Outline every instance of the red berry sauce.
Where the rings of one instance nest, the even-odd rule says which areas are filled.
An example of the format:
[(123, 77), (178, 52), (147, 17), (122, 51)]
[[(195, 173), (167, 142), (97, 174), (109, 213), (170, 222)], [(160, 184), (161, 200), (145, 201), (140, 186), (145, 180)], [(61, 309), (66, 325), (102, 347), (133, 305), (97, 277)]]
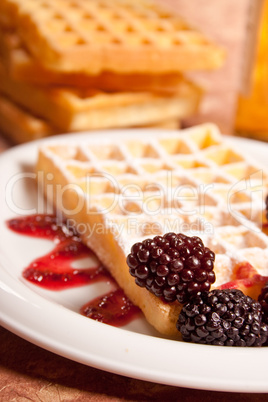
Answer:
[(93, 253), (82, 243), (80, 239), (73, 230), (68, 228), (65, 223), (58, 223), (55, 216), (47, 215), (32, 215), (27, 217), (12, 219), (8, 222), (8, 227), (18, 233), (30, 236), (52, 240), (56, 245), (54, 249), (46, 255), (36, 259), (23, 271), (23, 277), (32, 283), (50, 290), (59, 290), (91, 283), (101, 280), (112, 280), (108, 272), (99, 263), (95, 268), (76, 269), (71, 266), (74, 262), (87, 257), (93, 256)]
[(125, 325), (133, 319), (140, 313), (140, 309), (132, 304), (128, 298), (125, 295), (122, 289), (118, 288), (110, 293), (95, 299), (83, 306), (80, 311), (82, 314), (97, 321), (119, 327)]
[[(30, 216), (15, 218), (7, 221), (7, 226), (13, 231), (17, 233), (38, 238), (48, 239), (54, 242), (55, 246), (51, 252), (34, 260), (24, 270), (22, 275), (27, 280), (39, 286), (49, 290), (57, 291), (93, 283), (99, 281), (114, 282), (107, 270), (99, 263), (95, 267), (79, 269), (73, 268), (73, 263), (85, 258), (94, 256), (93, 252), (83, 244), (77, 233), (64, 222), (59, 222), (55, 215), (28, 215)], [(134, 319), (140, 310), (130, 302), (121, 289), (116, 290), (97, 299), (91, 301), (81, 308), (81, 314), (93, 319), (116, 326), (122, 326)]]

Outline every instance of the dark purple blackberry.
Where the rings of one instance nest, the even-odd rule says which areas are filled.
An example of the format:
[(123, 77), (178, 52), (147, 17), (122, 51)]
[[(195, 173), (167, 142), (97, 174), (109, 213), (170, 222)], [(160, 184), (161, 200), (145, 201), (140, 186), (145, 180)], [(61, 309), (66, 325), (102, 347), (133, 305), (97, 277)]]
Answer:
[(266, 216), (267, 221), (268, 219), (268, 196), (267, 194), (265, 201)]
[(214, 265), (215, 255), (209, 248), (205, 247), (202, 241), (199, 237), (189, 237), (182, 234), (168, 233), (163, 236), (157, 236), (152, 239), (147, 239), (132, 246), (131, 251), (127, 258), (130, 274), (135, 278), (136, 284), (142, 287), (146, 287), (152, 293), (168, 302), (172, 302), (177, 299), (180, 303), (185, 303), (193, 296), (202, 291), (209, 290), (211, 285), (215, 280), (215, 275), (213, 269)]
[(263, 288), (262, 287), (261, 292), (259, 296), (258, 297), (258, 302), (260, 303), (262, 310), (262, 320), (266, 323), (268, 324), (268, 281)]
[(245, 295), (238, 289), (215, 289), (211, 291), (204, 292), (192, 299), (190, 302), (183, 306), (177, 322), (177, 328), (182, 334), (183, 340), (196, 343), (225, 346), (261, 346), (267, 341), (268, 333), (268, 325), (262, 321), (262, 315), (260, 303)]

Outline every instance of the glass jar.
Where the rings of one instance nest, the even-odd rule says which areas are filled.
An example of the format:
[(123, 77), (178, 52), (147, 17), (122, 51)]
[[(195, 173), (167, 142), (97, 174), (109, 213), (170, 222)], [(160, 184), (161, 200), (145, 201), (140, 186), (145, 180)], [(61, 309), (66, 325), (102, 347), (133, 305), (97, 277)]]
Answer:
[[(254, 138), (268, 141), (268, 0), (265, 0), (259, 3), (260, 9), (260, 18), (258, 18), (258, 9), (255, 13), (255, 20), (249, 28), (254, 30), (254, 22), (257, 26), (256, 34), (254, 37), (254, 32), (252, 33), (256, 46), (256, 52), (250, 52), (251, 61), (254, 61), (251, 71), (251, 75), (247, 75), (247, 81), (244, 86), (244, 92), (239, 96), (238, 100), (235, 125), (235, 130), (237, 134)], [(255, 46), (249, 42), (247, 46)], [(258, 3), (253, 0), (254, 6)]]

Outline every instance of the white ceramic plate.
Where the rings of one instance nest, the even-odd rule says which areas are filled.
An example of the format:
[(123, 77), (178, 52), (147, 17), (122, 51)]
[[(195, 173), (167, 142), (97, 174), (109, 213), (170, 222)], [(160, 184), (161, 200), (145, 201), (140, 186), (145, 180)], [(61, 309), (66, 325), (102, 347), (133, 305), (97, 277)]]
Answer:
[[(124, 328), (117, 328), (88, 319), (78, 313), (80, 307), (95, 296), (106, 292), (105, 284), (96, 284), (59, 292), (47, 291), (24, 281), (21, 275), (23, 269), (35, 258), (45, 254), (53, 247), (49, 241), (18, 235), (7, 229), (5, 221), (19, 214), (30, 214), (44, 208), (41, 197), (37, 195), (33, 169), (40, 140), (11, 149), (0, 156), (0, 312), (0, 321), (3, 326), (33, 343), (53, 352), (84, 364), (115, 373), (135, 378), (171, 385), (211, 390), (249, 392), (268, 392), (268, 373), (267, 368), (268, 348), (233, 348), (191, 344), (162, 338), (142, 319), (137, 320)], [(241, 151), (243, 149), (263, 163), (267, 163), (268, 145), (260, 142), (236, 138), (230, 138), (231, 143)], [(77, 140), (85, 135), (97, 135), (100, 140), (102, 136), (112, 135), (116, 138), (118, 131), (91, 134), (74, 134)], [(61, 136), (66, 142), (74, 139), (74, 135)], [(136, 135), (143, 136), (145, 131), (137, 130)], [(127, 136), (129, 131), (124, 131), (122, 135)]]

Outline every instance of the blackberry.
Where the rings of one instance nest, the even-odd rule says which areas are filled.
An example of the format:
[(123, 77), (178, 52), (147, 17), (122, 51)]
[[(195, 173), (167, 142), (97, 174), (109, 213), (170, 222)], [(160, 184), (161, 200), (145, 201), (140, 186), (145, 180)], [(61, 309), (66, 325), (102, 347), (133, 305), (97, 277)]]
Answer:
[(259, 296), (258, 297), (258, 302), (260, 303), (262, 310), (262, 320), (266, 323), (268, 324), (268, 281), (263, 288), (262, 287), (261, 292)]
[(268, 333), (268, 325), (262, 321), (262, 317), (261, 306), (259, 302), (243, 294), (243, 292), (237, 289), (215, 289), (213, 290), (204, 292), (192, 299), (190, 302), (183, 306), (177, 322), (177, 328), (182, 334), (183, 340), (196, 343), (205, 344), (227, 346), (261, 346), (267, 341)]
[(211, 285), (215, 280), (214, 265), (215, 255), (209, 248), (205, 247), (201, 239), (195, 236), (191, 237), (182, 234), (168, 233), (163, 236), (156, 236), (152, 239), (147, 239), (132, 246), (131, 251), (127, 258), (127, 262), (130, 274), (134, 277), (137, 285), (144, 287), (157, 296), (162, 298), (165, 302), (172, 302), (177, 300), (181, 303), (185, 303), (193, 296), (202, 291), (209, 290)]
[(267, 194), (265, 201), (266, 216), (267, 221), (268, 219), (268, 196)]

